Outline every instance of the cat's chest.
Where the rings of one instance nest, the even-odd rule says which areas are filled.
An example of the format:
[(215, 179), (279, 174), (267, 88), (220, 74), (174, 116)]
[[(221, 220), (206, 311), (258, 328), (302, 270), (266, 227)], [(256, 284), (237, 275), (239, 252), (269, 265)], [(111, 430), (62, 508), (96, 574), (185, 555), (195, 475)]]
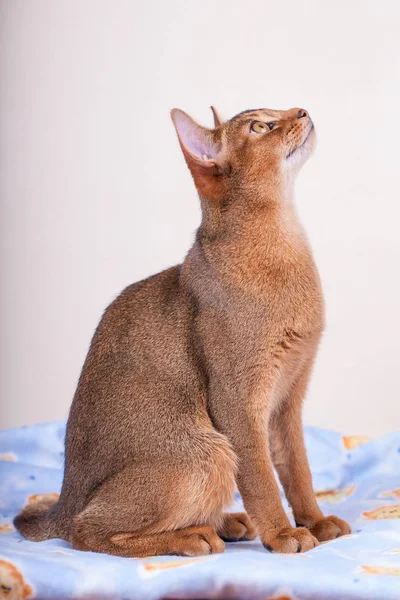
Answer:
[(319, 315), (323, 313), (323, 297), (319, 275), (310, 250), (306, 244), (301, 249), (293, 254), (282, 248), (273, 256), (263, 249), (255, 251), (248, 257), (241, 257), (228, 274), (226, 282), (222, 280), (227, 302), (232, 301), (236, 306), (237, 312), (249, 313), (258, 311), (271, 319), (286, 320), (293, 326), (295, 321), (301, 328), (301, 323), (309, 318), (312, 314)]
[(260, 271), (258, 279), (253, 280), (252, 284), (242, 289), (230, 298), (226, 297), (225, 307), (229, 305), (229, 320), (234, 329), (240, 322), (245, 327), (263, 336), (269, 333), (279, 337), (279, 332), (293, 331), (299, 335), (305, 336), (323, 328), (324, 320), (324, 300), (319, 275), (314, 264), (311, 260), (299, 265), (276, 265), (272, 267), (268, 265)]
[(296, 360), (308, 346), (311, 340), (317, 339), (323, 330), (324, 322), (324, 304), (319, 278), (302, 280), (298, 278), (294, 281), (276, 282), (270, 285), (265, 285), (257, 295), (235, 291), (212, 293), (199, 304), (200, 311), (195, 319), (211, 350), (223, 345), (226, 353), (241, 356), (246, 363), (248, 357), (258, 357), (256, 361), (261, 363), (272, 355), (277, 357), (292, 356)]
[(308, 340), (320, 334), (324, 325), (324, 301), (319, 276), (311, 254), (306, 248), (296, 261), (280, 260), (266, 260), (261, 253), (256, 262), (254, 254), (250, 262), (244, 257), (236, 264), (230, 264), (228, 269), (199, 270), (198, 277), (192, 280), (196, 297), (197, 315), (196, 319), (199, 329), (213, 348), (219, 347), (222, 342), (227, 352), (245, 356), (259, 356), (262, 363), (263, 356), (281, 348), (295, 355)]
[(310, 263), (301, 268), (292, 268), (288, 267), (284, 270), (277, 269), (271, 273), (267, 272), (260, 290), (260, 302), (264, 309), (266, 319), (274, 319), (285, 324), (293, 330), (313, 329), (313, 322), (318, 327), (324, 316), (324, 302), (322, 289), (318, 273), (314, 265)]

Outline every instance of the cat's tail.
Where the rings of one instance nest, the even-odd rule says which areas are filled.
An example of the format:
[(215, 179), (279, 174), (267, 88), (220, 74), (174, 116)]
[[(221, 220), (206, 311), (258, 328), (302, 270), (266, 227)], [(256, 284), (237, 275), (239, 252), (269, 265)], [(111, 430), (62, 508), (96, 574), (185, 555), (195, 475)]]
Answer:
[(55, 507), (57, 500), (53, 498), (45, 498), (28, 505), (15, 517), (13, 523), (17, 530), (26, 538), (32, 541), (41, 541), (57, 537), (60, 537), (57, 514), (56, 515)]

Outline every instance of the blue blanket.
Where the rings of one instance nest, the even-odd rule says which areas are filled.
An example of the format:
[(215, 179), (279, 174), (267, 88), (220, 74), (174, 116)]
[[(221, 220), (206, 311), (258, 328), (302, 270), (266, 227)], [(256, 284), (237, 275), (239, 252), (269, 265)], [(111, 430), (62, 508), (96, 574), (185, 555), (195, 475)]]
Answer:
[[(9, 600), (35, 598), (135, 599), (146, 600), (174, 598), (262, 600), (337, 600), (341, 599), (400, 600), (400, 432), (374, 440), (358, 437), (343, 437), (337, 433), (306, 427), (306, 440), (314, 481), (314, 487), (322, 509), (327, 514), (335, 513), (351, 523), (353, 534), (320, 545), (308, 553), (291, 555), (269, 554), (258, 540), (228, 544), (224, 554), (192, 558), (164, 557), (141, 559), (118, 558), (105, 555), (72, 550), (68, 543), (57, 539), (39, 543), (26, 542), (13, 528), (12, 519), (21, 507), (47, 494), (56, 495), (62, 482), (64, 423), (56, 422), (0, 432), (0, 597)], [(237, 494), (235, 509), (242, 509), (240, 498)]]

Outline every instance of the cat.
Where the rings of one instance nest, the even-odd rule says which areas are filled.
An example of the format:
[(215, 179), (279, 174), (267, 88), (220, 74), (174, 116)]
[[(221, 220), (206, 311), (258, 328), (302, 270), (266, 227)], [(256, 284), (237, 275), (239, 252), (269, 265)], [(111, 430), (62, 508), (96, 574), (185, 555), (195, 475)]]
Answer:
[[(127, 287), (106, 311), (94, 335), (71, 408), (67, 427), (64, 481), (59, 501), (44, 499), (23, 509), (14, 522), (17, 529), (31, 541), (59, 537), (69, 540), (75, 549), (138, 557), (165, 554), (193, 556), (224, 551), (224, 541), (253, 539), (258, 533), (266, 550), (287, 553), (306, 551), (325, 541), (350, 532), (349, 524), (335, 516), (324, 517), (315, 499), (303, 438), (301, 408), (324, 323), (324, 302), (317, 270), (305, 233), (297, 218), (293, 203), (294, 180), (316, 143), (313, 121), (305, 110), (296, 108), (284, 111), (264, 109), (247, 110), (224, 122), (214, 109), (215, 128), (204, 128), (179, 108), (170, 111), (180, 145), (200, 197), (202, 220), (193, 245), (182, 264)], [(292, 527), (281, 501), (272, 466), (276, 467), (297, 526)], [(243, 498), (247, 513), (223, 513), (224, 508), (230, 504), (237, 484)]]

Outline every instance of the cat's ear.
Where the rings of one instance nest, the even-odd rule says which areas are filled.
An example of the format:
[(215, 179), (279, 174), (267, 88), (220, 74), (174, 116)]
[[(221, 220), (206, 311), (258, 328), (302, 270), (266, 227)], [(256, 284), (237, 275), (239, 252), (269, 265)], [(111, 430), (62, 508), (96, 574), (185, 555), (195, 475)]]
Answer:
[(171, 114), (172, 120), (176, 129), (181, 147), (189, 166), (193, 163), (198, 164), (205, 168), (215, 167), (217, 159), (218, 151), (213, 136), (212, 131), (199, 125), (187, 114), (179, 109), (172, 109)]
[(224, 121), (221, 116), (218, 112), (216, 108), (213, 106), (210, 107), (213, 113), (214, 121), (214, 127), (216, 128), (222, 125)]
[(210, 199), (215, 198), (219, 195), (221, 184), (219, 159), (221, 156), (220, 145), (214, 135), (213, 131), (199, 125), (188, 115), (179, 109), (172, 109), (171, 115), (185, 159), (191, 172), (200, 195)]

